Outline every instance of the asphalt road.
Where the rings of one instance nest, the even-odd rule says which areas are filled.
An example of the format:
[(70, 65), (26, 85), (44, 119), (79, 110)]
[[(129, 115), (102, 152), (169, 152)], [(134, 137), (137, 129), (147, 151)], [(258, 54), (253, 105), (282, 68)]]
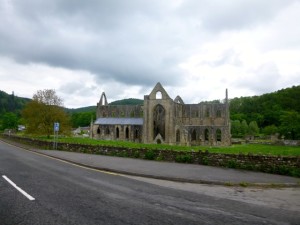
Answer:
[[(78, 224), (82, 225), (89, 224), (220, 224), (300, 224), (300, 217), (299, 212), (284, 208), (277, 208), (213, 196), (211, 196), (174, 187), (166, 187), (116, 174), (111, 174), (88, 169), (36, 154), (4, 143), (0, 141), (0, 225), (17, 224), (26, 224), (30, 225), (41, 224)], [(5, 179), (10, 180), (35, 200), (30, 200)]]

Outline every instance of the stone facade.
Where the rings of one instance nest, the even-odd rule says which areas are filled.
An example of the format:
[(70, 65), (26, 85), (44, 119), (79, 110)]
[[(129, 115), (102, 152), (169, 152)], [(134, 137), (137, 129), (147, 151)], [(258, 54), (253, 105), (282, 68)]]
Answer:
[(99, 103), (97, 103), (97, 119), (92, 125), (91, 136), (96, 139), (117, 140), (125, 140), (146, 143), (164, 143), (174, 145), (205, 145), (216, 146), (218, 145), (227, 146), (231, 144), (230, 128), (229, 108), (227, 89), (224, 103), (211, 103), (185, 104), (179, 95), (173, 100), (158, 82), (150, 94), (144, 96), (144, 105), (126, 105), (122, 106), (108, 105), (107, 99), (105, 93), (102, 93)]

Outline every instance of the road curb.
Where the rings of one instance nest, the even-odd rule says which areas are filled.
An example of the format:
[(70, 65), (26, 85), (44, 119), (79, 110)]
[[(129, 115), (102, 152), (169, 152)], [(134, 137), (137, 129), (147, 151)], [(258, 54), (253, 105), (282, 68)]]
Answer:
[(50, 155), (42, 152), (44, 150), (38, 150), (30, 148), (30, 146), (17, 143), (1, 139), (1, 141), (28, 151), (55, 159), (60, 160), (65, 162), (95, 170), (102, 171), (119, 174), (120, 175), (126, 175), (133, 176), (163, 180), (176, 182), (187, 183), (201, 184), (214, 185), (231, 186), (248, 187), (252, 187), (275, 188), (285, 188), (300, 187), (300, 183), (260, 183), (246, 182), (240, 181), (242, 182), (220, 181), (215, 181), (198, 179), (194, 179), (175, 177), (171, 177), (155, 175), (139, 173), (113, 169), (105, 167), (97, 166), (91, 166), (91, 165), (78, 162), (68, 159), (60, 157)]
[(275, 188), (280, 187), (300, 187), (297, 183), (255, 183), (243, 182), (217, 181), (212, 181), (197, 179), (193, 179), (174, 177), (170, 177), (154, 175), (139, 173), (125, 171), (121, 170), (117, 170), (109, 168), (97, 166), (92, 166), (87, 164), (81, 163), (67, 159), (55, 156), (50, 155), (42, 152), (42, 150), (37, 150), (27, 149), (27, 150), (56, 159), (60, 160), (77, 165), (96, 170), (114, 173), (122, 175), (127, 175), (141, 177), (163, 180), (176, 182), (187, 183), (202, 184), (213, 185), (232, 186), (253, 187)]

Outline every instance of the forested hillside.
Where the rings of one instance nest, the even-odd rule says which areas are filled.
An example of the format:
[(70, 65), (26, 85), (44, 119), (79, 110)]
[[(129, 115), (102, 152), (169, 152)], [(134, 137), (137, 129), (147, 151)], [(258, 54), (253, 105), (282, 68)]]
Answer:
[(143, 105), (143, 103), (144, 101), (140, 99), (130, 98), (128, 99), (126, 99), (114, 101), (108, 104), (113, 105)]
[(18, 97), (13, 94), (10, 95), (2, 91), (0, 91), (0, 119), (5, 113), (9, 112), (14, 113), (18, 115), (20, 115), (21, 112), (24, 107), (30, 100), (31, 99), (27, 98)]
[(296, 138), (300, 138), (300, 86), (293, 86), (293, 87), (280, 90), (272, 93), (264, 94), (260, 96), (246, 97), (235, 98), (230, 100), (230, 111), (233, 128), (240, 120), (240, 122), (244, 121), (248, 123), (252, 121), (256, 122), (259, 128), (261, 128), (263, 132), (267, 133), (274, 133), (278, 132), (285, 135), (286, 137), (294, 139)]
[(79, 113), (92, 112), (96, 113), (96, 106), (86, 106), (88, 107), (74, 108), (70, 108), (72, 109), (66, 108), (65, 109), (68, 114), (69, 113)]

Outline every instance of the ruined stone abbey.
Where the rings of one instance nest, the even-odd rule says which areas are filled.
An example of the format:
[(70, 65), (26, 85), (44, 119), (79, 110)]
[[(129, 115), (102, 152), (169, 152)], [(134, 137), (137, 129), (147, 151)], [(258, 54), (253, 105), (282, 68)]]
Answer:
[(113, 140), (122, 140), (145, 143), (163, 143), (173, 145), (189, 145), (226, 146), (231, 144), (230, 127), (229, 108), (227, 89), (224, 103), (211, 103), (185, 104), (179, 95), (173, 100), (158, 82), (150, 94), (144, 96), (144, 101), (143, 105), (109, 105), (105, 93), (102, 93), (100, 100), (97, 104), (96, 120), (93, 124), (91, 130), (91, 136), (96, 139)]

